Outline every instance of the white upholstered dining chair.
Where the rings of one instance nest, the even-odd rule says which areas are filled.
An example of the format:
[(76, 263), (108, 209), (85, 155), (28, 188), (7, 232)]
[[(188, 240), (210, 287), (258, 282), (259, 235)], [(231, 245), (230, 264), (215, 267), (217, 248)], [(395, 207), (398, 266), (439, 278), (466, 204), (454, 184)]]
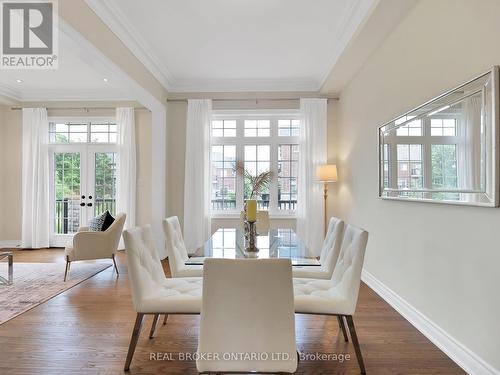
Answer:
[(72, 246), (67, 246), (65, 250), (66, 267), (65, 271), (64, 280), (65, 282), (71, 265), (71, 262), (85, 260), (108, 259), (112, 259), (116, 273), (119, 274), (115, 258), (115, 254), (118, 248), (123, 228), (126, 218), (126, 214), (120, 212), (114, 221), (108, 229), (104, 231), (91, 231), (86, 227), (81, 227), (74, 236)]
[[(272, 372), (291, 373), (296, 372), (298, 359), (296, 349), (292, 275), (290, 259), (264, 259), (260, 260), (244, 259), (206, 259), (204, 266), (204, 273), (201, 316), (199, 334), (197, 368), (200, 373), (244, 373), (251, 372), (268, 373)], [(244, 358), (225, 357), (226, 353), (243, 353), (268, 354), (268, 357)], [(218, 355), (211, 360), (203, 357), (203, 354)], [(272, 353), (283, 357), (272, 357)]]
[(361, 351), (353, 319), (357, 303), (361, 279), (361, 274), (368, 237), (368, 232), (351, 225), (347, 225), (343, 238), (338, 260), (330, 280), (307, 279), (294, 279), (295, 313), (330, 315), (337, 316), (341, 328), (346, 341), (348, 341), (347, 331), (345, 325), (345, 321), (355, 349), (359, 366), (362, 374), (366, 373)]
[(344, 221), (335, 217), (331, 217), (329, 223), (327, 233), (323, 243), (320, 255), (320, 262), (321, 266), (311, 266), (293, 267), (293, 276), (301, 278), (330, 279), (332, 275), (339, 256), (341, 245), (344, 228)]
[(170, 314), (199, 314), (201, 307), (202, 278), (166, 278), (160, 259), (155, 248), (150, 225), (138, 228), (134, 228), (124, 231), (123, 235), (125, 244), (128, 267), (128, 274), (134, 307), (137, 314), (124, 369), (128, 371), (133, 357), (143, 323), (144, 315), (149, 314), (154, 316), (149, 338), (152, 338), (157, 324), (158, 319), (160, 314), (165, 314), (166, 318)]
[(187, 250), (184, 241), (179, 221), (177, 216), (173, 216), (163, 220), (163, 228), (166, 239), (166, 248), (172, 277), (201, 277), (203, 273), (203, 265), (186, 265), (185, 262), (189, 259)]

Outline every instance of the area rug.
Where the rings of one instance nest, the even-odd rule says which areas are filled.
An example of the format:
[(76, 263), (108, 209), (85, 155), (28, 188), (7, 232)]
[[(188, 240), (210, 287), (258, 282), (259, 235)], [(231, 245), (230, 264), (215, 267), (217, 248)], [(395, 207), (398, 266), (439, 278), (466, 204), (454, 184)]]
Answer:
[[(13, 285), (0, 285), (0, 325), (11, 319), (29, 310), (84, 281), (111, 266), (108, 262), (77, 262), (73, 263), (66, 282), (63, 281), (65, 265), (64, 263), (14, 263), (13, 274)], [(6, 279), (8, 274), (7, 262), (0, 262), (0, 274)]]

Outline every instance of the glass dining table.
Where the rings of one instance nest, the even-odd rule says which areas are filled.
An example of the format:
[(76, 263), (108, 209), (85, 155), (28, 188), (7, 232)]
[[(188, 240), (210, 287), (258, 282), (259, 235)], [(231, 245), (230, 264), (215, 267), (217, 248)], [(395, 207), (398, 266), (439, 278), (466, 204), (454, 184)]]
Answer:
[(310, 254), (303, 242), (295, 233), (292, 229), (270, 229), (268, 232), (259, 234), (256, 239), (256, 247), (260, 250), (257, 252), (249, 252), (245, 251), (245, 240), (243, 231), (237, 228), (219, 228), (212, 236), (201, 248), (197, 250), (194, 256), (185, 261), (185, 265), (202, 265), (206, 258), (247, 259), (253, 258), (256, 259), (283, 258), (290, 259), (293, 266), (321, 266), (319, 260)]

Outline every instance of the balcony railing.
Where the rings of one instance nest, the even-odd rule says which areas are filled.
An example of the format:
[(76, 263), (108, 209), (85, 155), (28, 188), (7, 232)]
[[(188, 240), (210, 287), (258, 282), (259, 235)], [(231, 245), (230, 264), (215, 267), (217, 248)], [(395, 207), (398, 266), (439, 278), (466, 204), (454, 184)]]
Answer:
[[(62, 234), (75, 233), (82, 224), (80, 221), (80, 212), (83, 207), (80, 206), (81, 200), (80, 198), (65, 198), (63, 199), (59, 199), (55, 201), (55, 223), (54, 232), (57, 234)], [(93, 202), (94, 214), (98, 215), (107, 210), (114, 216), (116, 213), (116, 200), (112, 198), (107, 199), (97, 199)]]
[[(231, 210), (236, 209), (236, 200), (212, 199), (212, 210), (218, 211)], [(278, 208), (281, 210), (285, 210), (292, 211), (296, 209), (297, 200), (278, 200)], [(265, 210), (269, 209), (269, 200), (257, 200), (258, 210)]]

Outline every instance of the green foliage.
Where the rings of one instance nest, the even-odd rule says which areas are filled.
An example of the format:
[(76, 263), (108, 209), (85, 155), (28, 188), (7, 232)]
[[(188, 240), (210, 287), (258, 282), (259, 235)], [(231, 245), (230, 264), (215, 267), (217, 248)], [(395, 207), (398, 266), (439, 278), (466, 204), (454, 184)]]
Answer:
[[(72, 198), (77, 197), (81, 194), (80, 187), (81, 183), (80, 178), (80, 173), (81, 159), (79, 153), (57, 153), (54, 155), (55, 171), (55, 187), (56, 199), (60, 200), (66, 198)], [(96, 191), (94, 193), (96, 198), (105, 199), (109, 199), (114, 198), (115, 192), (115, 166), (112, 153), (96, 153), (95, 184)]]
[(55, 187), (56, 199), (60, 200), (64, 198), (78, 196), (80, 193), (80, 153), (57, 153), (54, 155), (55, 171)]
[(234, 168), (237, 174), (244, 177), (244, 199), (257, 199), (261, 194), (269, 192), (269, 185), (274, 174), (270, 171), (266, 171), (254, 176), (250, 172), (244, 168), (244, 163), (238, 162)]

